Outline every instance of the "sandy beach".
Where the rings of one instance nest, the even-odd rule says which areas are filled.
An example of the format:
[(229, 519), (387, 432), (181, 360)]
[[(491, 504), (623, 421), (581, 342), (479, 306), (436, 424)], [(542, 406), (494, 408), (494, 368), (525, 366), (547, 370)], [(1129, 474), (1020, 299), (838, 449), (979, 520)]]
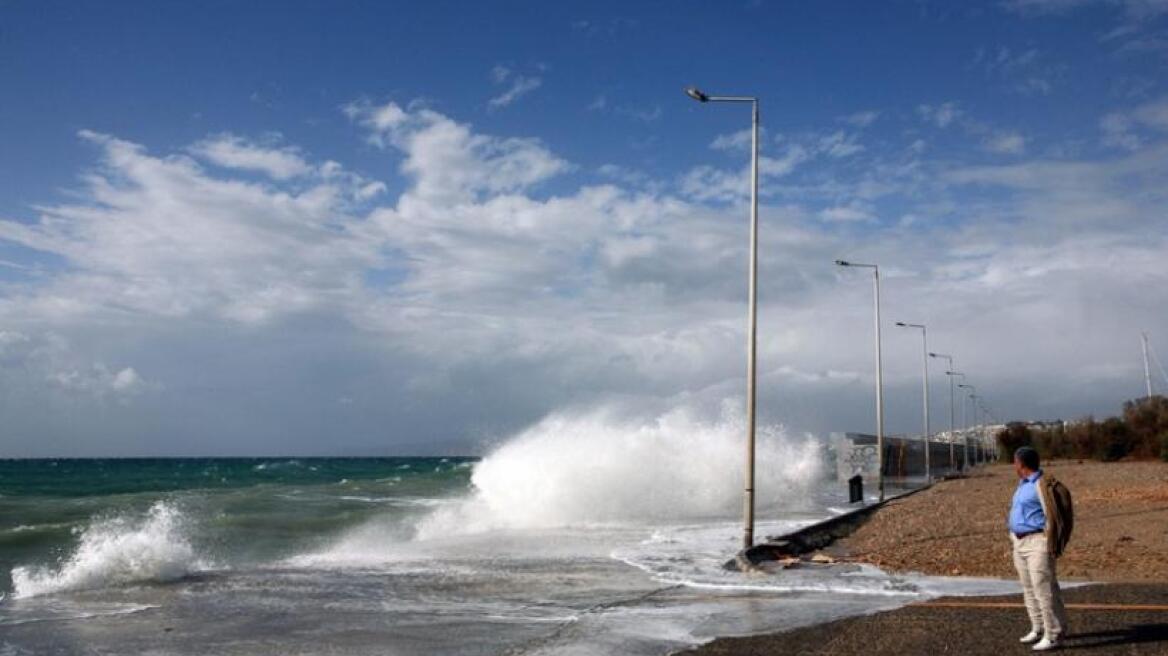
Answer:
[[(1058, 561), (1062, 581), (1108, 582), (1067, 591), (1073, 629), (1070, 647), (1100, 654), (1168, 654), (1168, 463), (1150, 462), (1113, 463), (1053, 461), (1043, 468), (1071, 488), (1075, 505), (1075, 530), (1066, 554)], [(960, 576), (1015, 578), (1004, 521), (1016, 479), (1010, 465), (992, 465), (977, 470), (965, 478), (941, 481), (929, 489), (888, 503), (854, 533), (825, 550), (837, 558), (874, 564), (888, 571)], [(717, 640), (689, 653), (704, 655), (757, 654), (886, 654), (935, 653), (999, 654), (1006, 650), (1024, 653), (1016, 641), (1027, 625), (1020, 595), (995, 598), (949, 598), (889, 611), (771, 635)]]

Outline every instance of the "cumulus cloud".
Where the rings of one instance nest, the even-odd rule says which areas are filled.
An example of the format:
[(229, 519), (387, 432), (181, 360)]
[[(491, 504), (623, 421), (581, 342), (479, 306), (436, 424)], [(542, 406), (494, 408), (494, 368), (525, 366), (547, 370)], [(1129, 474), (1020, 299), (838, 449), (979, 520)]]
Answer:
[(140, 376), (133, 367), (111, 368), (105, 362), (89, 358), (64, 336), (54, 332), (32, 335), (13, 330), (0, 330), (0, 361), (3, 365), (0, 375), (0, 380), (9, 386), (31, 385), (51, 394), (79, 395), (90, 400), (125, 402), (155, 386)]
[(0, 238), (66, 259), (70, 266), (29, 299), (31, 311), (65, 318), (105, 307), (175, 317), (206, 313), (245, 322), (261, 322), (273, 315), (306, 310), (326, 303), (331, 295), (354, 285), (352, 267), (378, 262), (376, 248), (360, 238), (360, 223), (345, 213), (354, 199), (365, 191), (350, 186), (351, 179), (324, 180), (296, 192), (250, 182), (215, 178), (185, 156), (156, 157), (139, 145), (107, 135), (84, 131), (80, 136), (100, 149), (102, 166), (85, 176), (84, 202), (45, 207), (35, 224), (0, 220)]
[[(546, 184), (573, 167), (537, 138), (490, 135), (421, 104), (357, 102), (345, 109), (361, 133), (397, 165), (396, 196), (386, 199), (385, 184), (348, 175), (338, 164), (305, 160), (311, 174), (256, 180), (249, 169), (210, 167), (194, 146), (163, 154), (110, 135), (83, 133), (99, 157), (72, 196), (29, 219), (0, 221), (0, 240), (57, 257), (63, 264), (41, 280), (5, 286), (0, 352), (7, 383), (36, 379), (41, 394), (129, 397), (133, 404), (178, 403), (175, 386), (202, 375), (206, 384), (180, 396), (213, 420), (223, 400), (242, 397), (241, 414), (265, 407), (274, 443), (310, 449), (312, 428), (279, 424), (289, 413), (340, 421), (386, 406), (390, 430), (466, 435), (493, 421), (520, 423), (565, 405), (599, 403), (618, 397), (695, 403), (741, 394), (747, 236), (745, 214), (723, 206), (746, 199), (748, 168), (697, 167), (671, 184), (633, 184), (626, 167), (607, 167), (605, 184)], [(869, 424), (870, 343), (855, 339), (857, 326), (870, 326), (870, 287), (833, 270), (838, 256), (887, 265), (886, 310), (926, 322), (938, 348), (955, 350), (993, 402), (1035, 412), (1081, 407), (1135, 370), (1121, 336), (1163, 320), (1165, 235), (1157, 228), (1168, 180), (1162, 143), (1109, 160), (1019, 161), (994, 166), (922, 161), (920, 152), (831, 154), (832, 146), (849, 142), (832, 131), (785, 141), (761, 162), (764, 195), (760, 231), (760, 405), (769, 418), (816, 430), (865, 427)], [(889, 336), (886, 375), (890, 400), (890, 426), (915, 412), (919, 345)], [(32, 358), (37, 334), (69, 334), (67, 355)], [(894, 197), (913, 222), (875, 222)], [(1034, 377), (1077, 381), (1065, 386), (1034, 385)], [(375, 425), (368, 444), (383, 444), (385, 426)], [(275, 401), (253, 391), (282, 384)], [(176, 356), (168, 377), (156, 372)]]
[(568, 163), (552, 154), (537, 138), (497, 137), (474, 133), (469, 125), (460, 123), (430, 109), (416, 108), (408, 112), (392, 101), (378, 107), (362, 101), (345, 108), (348, 115), (370, 131), (370, 141), (384, 148), (393, 147), (406, 154), (401, 171), (413, 180), (412, 197), (422, 197), (431, 202), (456, 203), (489, 194), (505, 194), (524, 190), (570, 169)]

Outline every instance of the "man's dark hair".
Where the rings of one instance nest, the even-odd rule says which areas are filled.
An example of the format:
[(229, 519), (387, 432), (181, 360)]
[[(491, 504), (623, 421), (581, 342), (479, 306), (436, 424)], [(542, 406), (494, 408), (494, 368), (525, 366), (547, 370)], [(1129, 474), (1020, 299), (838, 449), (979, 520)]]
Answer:
[(1034, 449), (1028, 446), (1024, 446), (1017, 449), (1014, 454), (1014, 458), (1021, 464), (1028, 469), (1038, 471), (1040, 464), (1040, 458), (1038, 452)]

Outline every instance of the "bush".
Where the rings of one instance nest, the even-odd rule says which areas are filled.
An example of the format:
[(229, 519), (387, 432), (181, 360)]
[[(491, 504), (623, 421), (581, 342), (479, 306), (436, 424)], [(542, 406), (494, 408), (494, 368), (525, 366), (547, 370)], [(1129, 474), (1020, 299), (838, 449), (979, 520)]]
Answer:
[(1113, 461), (1128, 457), (1141, 458), (1160, 458), (1168, 462), (1168, 397), (1153, 396), (1124, 402), (1122, 417), (1110, 417), (1098, 423), (1092, 416), (1048, 428), (1034, 429), (1022, 422), (1012, 422), (996, 435), (1003, 461), (1010, 462), (1014, 451), (1021, 446), (1030, 446), (1036, 449), (1043, 460), (1058, 458), (1091, 459)]
[(1033, 434), (1028, 426), (1020, 422), (1011, 422), (995, 436), (999, 447), (1000, 459), (1005, 462), (1012, 461), (1014, 451), (1023, 446), (1033, 446)]

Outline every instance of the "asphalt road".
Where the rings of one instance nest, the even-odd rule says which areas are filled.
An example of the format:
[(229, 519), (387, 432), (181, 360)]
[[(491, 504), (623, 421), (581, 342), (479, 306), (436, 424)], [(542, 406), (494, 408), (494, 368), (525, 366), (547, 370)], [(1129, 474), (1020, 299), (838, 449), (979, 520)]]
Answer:
[[(1020, 595), (997, 597), (951, 597), (863, 617), (857, 617), (766, 636), (720, 639), (699, 648), (684, 652), (687, 656), (820, 655), (906, 656), (944, 654), (999, 656), (1034, 653), (1017, 639), (1030, 629)], [(1143, 584), (1107, 584), (1064, 590), (1064, 600), (1068, 607), (1070, 633), (1059, 652), (1090, 655), (1168, 655), (1168, 582)]]

